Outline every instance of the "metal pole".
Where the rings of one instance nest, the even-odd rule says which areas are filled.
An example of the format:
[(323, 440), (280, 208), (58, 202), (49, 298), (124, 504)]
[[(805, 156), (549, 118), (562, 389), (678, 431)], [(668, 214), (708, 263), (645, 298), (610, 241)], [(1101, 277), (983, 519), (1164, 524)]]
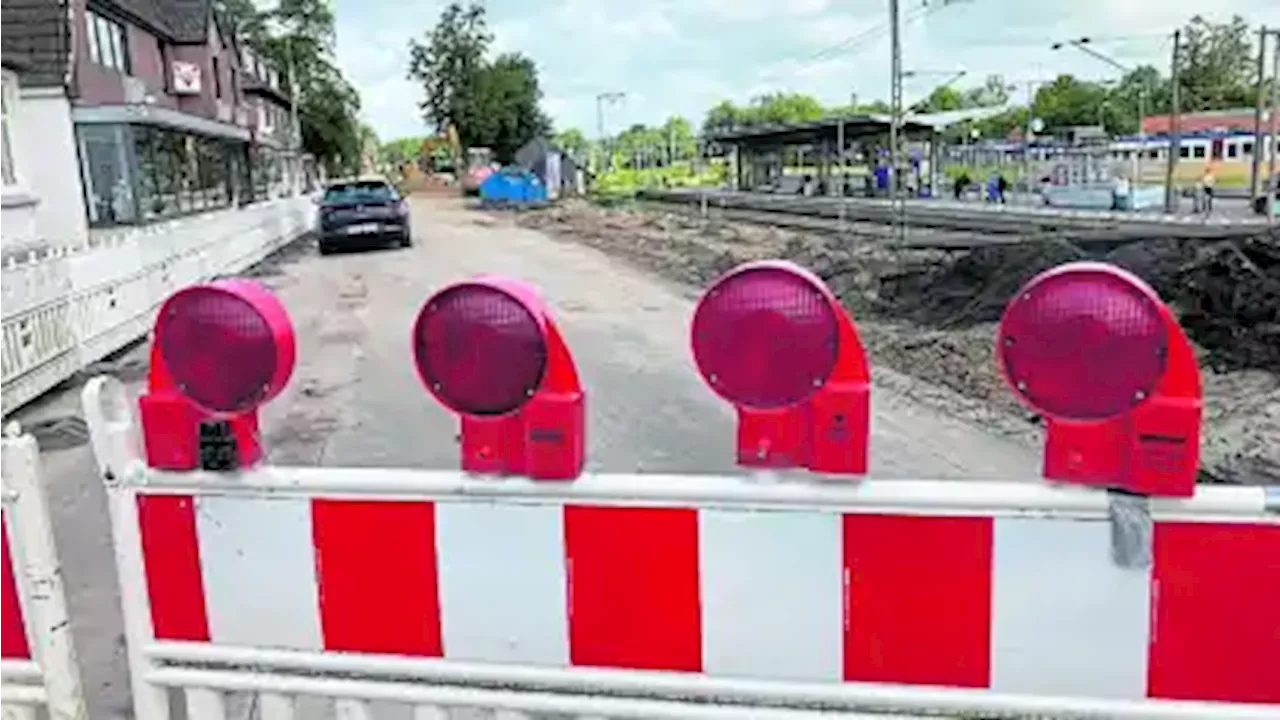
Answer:
[(837, 186), (838, 190), (838, 211), (839, 229), (843, 234), (846, 207), (845, 200), (845, 192), (846, 174), (844, 146), (845, 142), (844, 133), (844, 117), (842, 113), (838, 121), (836, 146), (837, 144), (838, 164), (840, 176)]
[(597, 172), (603, 172), (606, 153), (604, 131), (604, 120), (603, 107), (604, 95), (599, 93), (596, 97), (597, 105), (598, 145), (600, 156), (600, 160), (597, 167)]
[(1276, 174), (1277, 156), (1280, 152), (1280, 93), (1280, 32), (1276, 32), (1273, 38), (1273, 66), (1271, 82), (1271, 105), (1269, 113), (1270, 145), (1270, 150), (1268, 163), (1267, 194), (1265, 205), (1269, 222), (1274, 224), (1276, 220), (1275, 210), (1276, 202), (1275, 194), (1278, 189)]
[(1269, 33), (1265, 25), (1259, 28), (1258, 43), (1256, 98), (1254, 118), (1254, 150), (1251, 161), (1250, 190), (1250, 198), (1256, 197), (1258, 194), (1264, 136), (1263, 115), (1265, 105), (1266, 69), (1266, 41)]
[(1034, 109), (1035, 101), (1035, 81), (1027, 81), (1028, 115), (1027, 122), (1024, 132), (1023, 177), (1023, 191), (1029, 193), (1032, 187), (1031, 182), (1031, 143), (1033, 132), (1033, 122), (1035, 115)]
[(301, 190), (301, 172), (302, 164), (301, 151), (302, 143), (298, 104), (299, 100), (299, 94), (296, 80), (294, 50), (294, 45), (291, 37), (286, 39), (288, 54), (288, 68), (291, 99), (291, 116), (294, 138), (294, 170), (293, 174), (295, 187), (293, 189), (295, 194)]
[(1174, 186), (1174, 176), (1180, 153), (1180, 124), (1179, 120), (1180, 104), (1180, 30), (1176, 30), (1173, 35), (1173, 42), (1171, 64), (1171, 100), (1168, 155), (1165, 184), (1165, 209), (1167, 213), (1174, 213), (1177, 209), (1178, 200)]
[(891, 199), (894, 210), (897, 229), (897, 239), (905, 240), (905, 209), (899, 192), (897, 170), (899, 155), (899, 127), (902, 111), (902, 78), (899, 0), (889, 0), (891, 32), (891, 105), (889, 169), (887, 174)]
[[(1139, 139), (1139, 151), (1137, 155), (1136, 170), (1136, 177), (1131, 185), (1131, 194), (1144, 180), (1144, 159), (1146, 152), (1146, 144), (1147, 138), (1145, 130), (1145, 121), (1147, 94), (1147, 86), (1145, 82), (1139, 89), (1138, 103), (1139, 123), (1138, 135)], [(1130, 196), (1136, 196), (1136, 192)]]

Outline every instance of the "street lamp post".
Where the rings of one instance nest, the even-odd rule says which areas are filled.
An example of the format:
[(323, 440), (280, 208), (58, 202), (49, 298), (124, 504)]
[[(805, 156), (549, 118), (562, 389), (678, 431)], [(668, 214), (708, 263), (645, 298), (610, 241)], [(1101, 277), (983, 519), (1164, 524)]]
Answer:
[[(1138, 132), (1140, 149), (1137, 156), (1137, 181), (1141, 182), (1143, 175), (1143, 159), (1146, 149), (1146, 139), (1145, 124), (1146, 102), (1149, 89), (1145, 80), (1138, 87), (1138, 115), (1139, 125)], [(1089, 46), (1091, 39), (1086, 37), (1055, 43), (1050, 48), (1057, 51), (1066, 45), (1070, 45), (1091, 56), (1117, 69), (1126, 74), (1133, 72), (1132, 68)]]
[(625, 99), (626, 93), (621, 91), (607, 91), (596, 95), (597, 107), (598, 135), (601, 151), (604, 156), (601, 165), (601, 171), (607, 171), (611, 163), (611, 158), (605, 133), (604, 107), (606, 103), (618, 103)]

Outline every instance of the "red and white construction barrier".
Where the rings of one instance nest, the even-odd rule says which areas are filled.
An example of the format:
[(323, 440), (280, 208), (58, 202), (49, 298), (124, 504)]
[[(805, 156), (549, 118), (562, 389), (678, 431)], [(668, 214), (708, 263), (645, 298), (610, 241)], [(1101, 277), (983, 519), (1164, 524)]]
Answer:
[(34, 438), (19, 434), (15, 427), (2, 439), (3, 482), (3, 518), (0, 529), (0, 634), (0, 700), (4, 705), (4, 718), (19, 720), (36, 717), (36, 709), (43, 709), (51, 720), (83, 720), (87, 717), (67, 614), (60, 568), (54, 546), (49, 510), (39, 475), (38, 450)]
[[(414, 703), (418, 718), (438, 718), (443, 707), (480, 705), (505, 711), (628, 717), (814, 717), (817, 710), (1035, 714), (1055, 717), (1274, 718), (1280, 710), (1280, 519), (1275, 495), (1260, 487), (1196, 487), (1201, 384), (1192, 352), (1171, 314), (1140, 280), (1103, 266), (1081, 264), (1045, 273), (1019, 292), (1001, 325), (997, 354), (1017, 394), (1045, 415), (1049, 438), (1041, 477), (969, 482), (866, 480), (869, 377), (855, 325), (817, 278), (785, 263), (755, 263), (733, 271), (709, 290), (691, 323), (695, 361), (711, 388), (737, 407), (739, 475), (583, 475), (585, 401), (568, 348), (534, 290), (508, 278), (483, 278), (449, 287), (427, 300), (412, 331), (412, 360), (429, 392), (461, 416), (461, 471), (264, 467), (256, 408), (285, 386), (295, 349), (286, 312), (271, 295), (242, 283), (220, 283), (179, 292), (160, 312), (149, 392), (140, 400), (140, 426), (118, 383), (96, 378), (85, 390), (86, 417), (111, 506), (137, 718), (168, 718), (166, 687), (182, 687), (195, 720), (224, 717), (222, 691), (257, 691), (273, 717), (294, 717), (293, 695), (336, 697), (343, 717), (369, 718), (367, 700)], [(811, 478), (798, 468), (852, 476)]]

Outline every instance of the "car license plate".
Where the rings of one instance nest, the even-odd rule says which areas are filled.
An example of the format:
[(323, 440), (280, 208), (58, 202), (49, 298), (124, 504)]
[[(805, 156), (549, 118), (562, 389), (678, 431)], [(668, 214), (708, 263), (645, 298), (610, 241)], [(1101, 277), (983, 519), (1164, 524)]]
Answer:
[(357, 224), (349, 226), (347, 230), (348, 234), (364, 234), (377, 233), (379, 230), (379, 225), (376, 223), (366, 223), (362, 224)]

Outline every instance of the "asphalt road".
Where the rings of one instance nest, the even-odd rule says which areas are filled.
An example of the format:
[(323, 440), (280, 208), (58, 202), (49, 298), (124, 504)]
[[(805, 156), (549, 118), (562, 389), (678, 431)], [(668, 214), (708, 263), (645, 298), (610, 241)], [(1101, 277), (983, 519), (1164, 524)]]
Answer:
[[(264, 411), (263, 422), (270, 463), (311, 465), (457, 467), (456, 421), (423, 390), (412, 366), (409, 336), (412, 321), (425, 297), (448, 282), (483, 272), (510, 274), (538, 284), (549, 299), (577, 361), (588, 396), (588, 459), (590, 469), (623, 472), (733, 472), (733, 414), (698, 378), (686, 345), (695, 291), (665, 283), (597, 251), (513, 226), (508, 218), (465, 209), (457, 200), (413, 199), (415, 245), (410, 249), (318, 256), (312, 243), (301, 244), (259, 270), (259, 278), (277, 291), (293, 317), (298, 336), (298, 364), (287, 390)], [(62, 555), (73, 628), (93, 719), (127, 718), (129, 703), (117, 590), (104, 495), (86, 445), (44, 452), (45, 479), (54, 506), (56, 538)], [(872, 474), (879, 477), (1034, 478), (1038, 468), (1038, 451), (937, 413), (891, 391), (909, 380), (877, 368), (873, 393)], [(20, 412), (16, 419), (27, 424), (78, 413), (78, 387), (66, 387)], [(143, 347), (113, 361), (136, 392), (145, 369)]]

